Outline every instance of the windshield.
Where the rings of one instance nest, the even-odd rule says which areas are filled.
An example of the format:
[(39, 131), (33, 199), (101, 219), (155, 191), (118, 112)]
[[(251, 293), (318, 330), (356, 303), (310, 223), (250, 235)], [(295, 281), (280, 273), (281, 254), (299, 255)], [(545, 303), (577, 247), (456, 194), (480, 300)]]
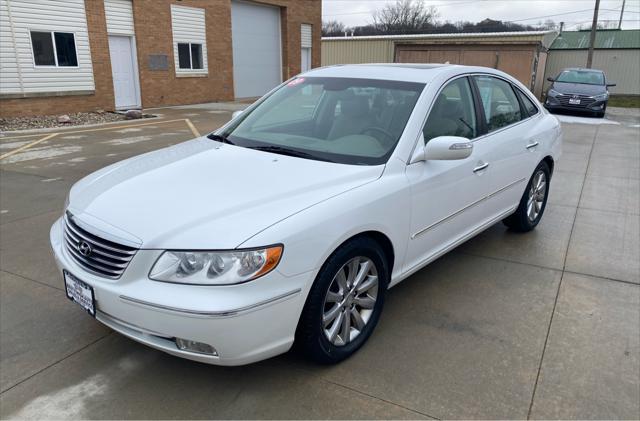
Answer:
[(224, 141), (240, 146), (305, 158), (348, 164), (367, 165), (378, 165), (386, 162), (395, 148), (424, 85), (417, 83), (349, 78), (333, 78), (299, 77), (278, 89), (249, 113), (228, 128), (219, 136), (210, 136), (213, 140)]
[(558, 76), (556, 80), (557, 82), (574, 83), (594, 85), (604, 85), (604, 75), (602, 72), (583, 70), (565, 70)]

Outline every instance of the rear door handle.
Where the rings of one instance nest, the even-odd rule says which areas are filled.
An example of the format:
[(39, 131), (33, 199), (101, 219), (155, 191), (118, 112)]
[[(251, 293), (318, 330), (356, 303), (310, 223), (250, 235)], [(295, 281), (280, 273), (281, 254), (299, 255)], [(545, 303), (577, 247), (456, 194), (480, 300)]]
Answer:
[(531, 149), (534, 148), (539, 145), (539, 142), (535, 141), (527, 145), (526, 146), (527, 149)]
[(485, 163), (483, 164), (478, 166), (473, 169), (473, 172), (476, 173), (481, 171), (485, 169), (489, 166), (489, 163)]

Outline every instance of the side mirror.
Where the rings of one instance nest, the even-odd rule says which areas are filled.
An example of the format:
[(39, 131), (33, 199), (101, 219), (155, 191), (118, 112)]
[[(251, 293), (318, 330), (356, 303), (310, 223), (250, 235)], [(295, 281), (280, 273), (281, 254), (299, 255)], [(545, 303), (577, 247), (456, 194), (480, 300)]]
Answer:
[(551, 82), (555, 82), (555, 79), (551, 77), (547, 77), (547, 81)]
[(615, 87), (616, 85), (616, 83), (607, 83), (606, 86), (609, 87)]
[(237, 110), (232, 113), (232, 119), (234, 119), (243, 113), (244, 110)]
[(420, 161), (437, 160), (459, 160), (464, 159), (470, 156), (473, 150), (473, 144), (468, 138), (453, 136), (441, 136), (431, 139), (423, 148), (424, 139), (421, 135), (419, 144), (410, 162), (412, 164)]

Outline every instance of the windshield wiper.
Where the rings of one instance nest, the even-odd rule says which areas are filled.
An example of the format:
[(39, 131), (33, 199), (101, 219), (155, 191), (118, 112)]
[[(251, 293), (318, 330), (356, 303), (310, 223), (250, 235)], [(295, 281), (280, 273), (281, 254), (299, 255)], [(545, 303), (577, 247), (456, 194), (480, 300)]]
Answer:
[(217, 141), (224, 143), (233, 145), (234, 143), (230, 141), (227, 137), (223, 135), (220, 135), (213, 133), (210, 134), (206, 137), (212, 140)]
[(274, 153), (283, 155), (296, 157), (323, 161), (330, 162), (335, 162), (328, 159), (319, 157), (310, 153), (294, 150), (278, 146), (257, 146), (247, 147), (247, 148), (261, 151)]

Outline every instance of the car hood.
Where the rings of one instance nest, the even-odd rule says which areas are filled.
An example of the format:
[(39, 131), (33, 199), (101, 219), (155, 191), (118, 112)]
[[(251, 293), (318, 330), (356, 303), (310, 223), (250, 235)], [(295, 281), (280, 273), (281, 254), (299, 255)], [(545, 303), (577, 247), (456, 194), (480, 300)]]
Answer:
[(559, 82), (554, 82), (552, 88), (557, 91), (563, 94), (575, 94), (586, 95), (590, 96), (602, 94), (606, 92), (606, 87), (602, 85), (594, 85), (573, 83)]
[(346, 165), (285, 156), (228, 145), (204, 138), (198, 139), (142, 155), (111, 165), (79, 181), (71, 190), (68, 209), (77, 221), (94, 229), (95, 233), (114, 241), (135, 244), (143, 248), (182, 249), (231, 249), (268, 227), (298, 212), (334, 196), (379, 178), (385, 166), (368, 166)]

